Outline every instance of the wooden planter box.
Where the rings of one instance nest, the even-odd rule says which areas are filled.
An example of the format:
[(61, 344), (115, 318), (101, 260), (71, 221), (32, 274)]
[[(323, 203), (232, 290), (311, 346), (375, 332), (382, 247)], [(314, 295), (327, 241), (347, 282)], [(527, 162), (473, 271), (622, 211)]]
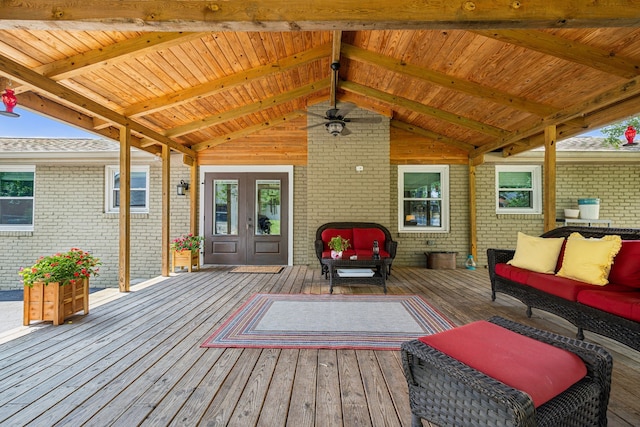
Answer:
[(192, 252), (189, 250), (178, 251), (172, 250), (172, 271), (175, 272), (176, 267), (187, 267), (189, 272), (192, 272), (192, 267), (195, 265), (198, 271), (200, 267), (199, 260), (199, 252)]
[(83, 311), (85, 315), (89, 313), (89, 280), (85, 279), (80, 284), (68, 284), (64, 286), (60, 286), (57, 282), (50, 283), (46, 285), (40, 282), (34, 283), (33, 287), (24, 286), (24, 325), (28, 326), (32, 320), (53, 321), (54, 326), (65, 322), (64, 321), (68, 318), (81, 311)]

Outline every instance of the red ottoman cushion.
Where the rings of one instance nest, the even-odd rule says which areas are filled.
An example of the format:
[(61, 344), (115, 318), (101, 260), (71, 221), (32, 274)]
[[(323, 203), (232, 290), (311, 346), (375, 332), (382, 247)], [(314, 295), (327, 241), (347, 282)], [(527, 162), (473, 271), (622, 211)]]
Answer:
[(587, 375), (586, 366), (580, 358), (573, 353), (516, 333), (486, 321), (478, 321), (440, 333), (419, 338), (422, 342), (463, 363), (513, 388), (527, 393), (531, 398), (536, 408), (540, 406), (566, 390)]

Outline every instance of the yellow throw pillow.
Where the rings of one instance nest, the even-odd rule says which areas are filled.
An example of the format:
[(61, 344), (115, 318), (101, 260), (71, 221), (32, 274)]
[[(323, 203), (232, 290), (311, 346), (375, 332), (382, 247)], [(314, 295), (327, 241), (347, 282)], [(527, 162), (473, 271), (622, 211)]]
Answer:
[(557, 260), (561, 250), (564, 238), (546, 238), (530, 236), (518, 231), (516, 250), (514, 258), (507, 263), (511, 265), (536, 272), (551, 274), (555, 273), (555, 268), (557, 264)]
[(557, 276), (565, 277), (595, 285), (604, 285), (608, 284), (608, 277), (614, 258), (621, 248), (622, 244), (621, 236), (611, 235), (605, 236), (601, 239), (586, 239), (578, 233), (572, 233), (567, 240), (561, 269), (558, 271)]

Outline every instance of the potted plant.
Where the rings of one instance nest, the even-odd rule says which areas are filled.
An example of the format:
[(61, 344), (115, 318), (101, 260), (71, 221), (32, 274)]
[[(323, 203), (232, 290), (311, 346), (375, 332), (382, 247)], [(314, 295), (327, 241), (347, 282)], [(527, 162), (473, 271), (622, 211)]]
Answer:
[(24, 325), (29, 325), (32, 320), (51, 320), (55, 326), (63, 323), (65, 319), (82, 310), (86, 316), (89, 312), (89, 277), (98, 275), (100, 260), (89, 253), (77, 248), (72, 248), (67, 252), (40, 257), (34, 265), (25, 268), (21, 268), (18, 274), (22, 276), (24, 287)]
[(331, 250), (331, 257), (334, 259), (338, 259), (342, 257), (342, 253), (350, 247), (350, 243), (348, 239), (343, 238), (343, 237), (339, 235), (330, 239), (328, 245)]
[(172, 268), (174, 272), (176, 267), (187, 267), (190, 273), (194, 264), (199, 271), (199, 254), (201, 243), (204, 239), (202, 236), (196, 236), (191, 233), (189, 234), (181, 236), (171, 241), (172, 257)]

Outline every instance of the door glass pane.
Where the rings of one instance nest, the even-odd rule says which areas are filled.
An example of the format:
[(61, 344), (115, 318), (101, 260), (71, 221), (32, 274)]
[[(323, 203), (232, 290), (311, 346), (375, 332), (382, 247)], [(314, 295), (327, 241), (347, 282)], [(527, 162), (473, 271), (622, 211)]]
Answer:
[(214, 180), (214, 211), (215, 213), (213, 234), (222, 235), (238, 235), (238, 180)]
[(280, 180), (256, 180), (256, 193), (257, 197), (256, 210), (256, 215), (257, 221), (255, 231), (255, 235), (280, 235), (281, 213), (281, 184)]

